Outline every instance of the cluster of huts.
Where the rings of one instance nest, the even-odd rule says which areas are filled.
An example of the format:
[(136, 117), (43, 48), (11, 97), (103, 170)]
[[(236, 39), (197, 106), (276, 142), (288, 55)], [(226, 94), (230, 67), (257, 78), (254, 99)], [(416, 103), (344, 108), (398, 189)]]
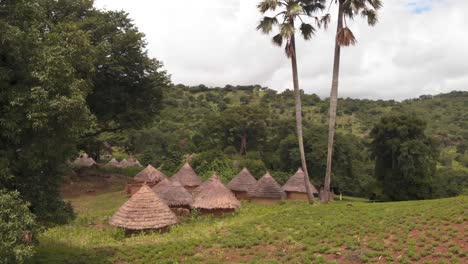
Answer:
[[(190, 214), (190, 210), (196, 210), (202, 214), (221, 215), (233, 212), (241, 206), (240, 200), (248, 200), (255, 203), (266, 204), (274, 204), (286, 199), (293, 199), (308, 200), (304, 180), (304, 173), (300, 168), (287, 182), (284, 186), (280, 186), (268, 172), (257, 181), (249, 171), (245, 168), (225, 186), (216, 173), (203, 183), (200, 178), (187, 162), (183, 167), (170, 178), (153, 166), (149, 165), (135, 176), (132, 182), (128, 183), (126, 190), (131, 196), (129, 200), (120, 207), (110, 220), (111, 225), (125, 229), (130, 232), (135, 231), (153, 230), (166, 231), (170, 225), (178, 224), (178, 218)], [(317, 189), (309, 182), (309, 186), (315, 196), (319, 196)]]
[[(131, 158), (125, 159), (125, 158), (120, 161), (119, 161), (114, 158), (113, 158), (108, 162), (105, 164), (101, 164), (101, 165), (113, 167), (120, 167), (120, 168), (136, 166), (142, 166), (140, 162), (135, 158)], [(95, 160), (91, 157), (89, 157), (85, 154), (77, 158), (73, 161), (73, 164), (81, 166), (90, 167), (94, 165), (98, 165)]]

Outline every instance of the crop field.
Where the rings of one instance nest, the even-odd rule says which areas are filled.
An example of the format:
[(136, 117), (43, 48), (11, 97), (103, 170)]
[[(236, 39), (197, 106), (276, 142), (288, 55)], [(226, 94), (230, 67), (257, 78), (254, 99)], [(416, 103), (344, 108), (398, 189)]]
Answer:
[(303, 202), (288, 202), (273, 206), (263, 206), (244, 203), (238, 213), (221, 218), (205, 217), (194, 214), (183, 220), (167, 234), (149, 233), (126, 237), (123, 231), (110, 227), (107, 223), (115, 210), (129, 198), (122, 191), (111, 188), (100, 193), (76, 195), (70, 199), (77, 213), (77, 218), (70, 224), (49, 229), (40, 235), (35, 263), (395, 263), (466, 263), (468, 250), (467, 223), (468, 196), (446, 199), (410, 202), (370, 203), (362, 199), (349, 198), (326, 205), (309, 205)]

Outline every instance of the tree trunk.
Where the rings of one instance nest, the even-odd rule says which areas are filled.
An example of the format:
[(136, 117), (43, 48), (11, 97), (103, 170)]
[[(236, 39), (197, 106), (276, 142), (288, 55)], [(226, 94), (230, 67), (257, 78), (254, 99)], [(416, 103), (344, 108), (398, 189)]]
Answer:
[[(334, 140), (336, 117), (337, 102), (338, 90), (339, 74), (340, 58), (340, 52), (341, 50), (335, 38), (335, 50), (334, 54), (333, 75), (330, 98), (329, 115), (329, 129), (327, 153), (326, 175), (325, 176), (324, 192), (321, 198), (321, 201), (327, 203), (329, 202), (331, 197), (330, 193), (331, 177), (331, 171)], [(339, 8), (338, 17), (336, 37), (343, 26), (343, 5), (342, 0), (339, 0)]]
[(313, 203), (314, 198), (311, 192), (309, 183), (309, 179), (306, 161), (304, 147), (303, 139), (302, 122), (302, 113), (301, 98), (299, 86), (297, 64), (296, 55), (295, 38), (293, 34), (290, 41), (291, 49), (291, 58), (293, 79), (295, 102), (295, 111), (297, 131), (298, 140), (301, 159), (302, 169), (305, 175), (304, 179), (304, 183), (306, 188), (309, 203)]
[(247, 135), (245, 134), (243, 134), (241, 138), (240, 155), (245, 155), (247, 150)]

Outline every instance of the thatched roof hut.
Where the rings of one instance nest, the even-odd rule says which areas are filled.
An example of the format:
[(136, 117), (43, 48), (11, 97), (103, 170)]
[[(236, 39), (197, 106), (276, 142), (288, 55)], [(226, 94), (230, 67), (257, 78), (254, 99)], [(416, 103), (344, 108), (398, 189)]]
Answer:
[(112, 217), (109, 223), (114, 226), (124, 228), (131, 231), (154, 230), (165, 230), (168, 226), (176, 224), (178, 221), (177, 217), (158, 195), (154, 192), (145, 184), (144, 184), (137, 193), (134, 194), (127, 202), (122, 205)]
[(117, 167), (120, 165), (118, 161), (114, 158), (112, 158), (106, 165), (106, 166), (110, 166)]
[(235, 196), (229, 189), (224, 186), (217, 175), (213, 175), (206, 183), (195, 198), (192, 207), (198, 209), (203, 214), (208, 214), (221, 215), (225, 213), (229, 213), (233, 212), (240, 207), (240, 203)]
[(127, 159), (129, 165), (130, 163), (130, 166), (137, 166), (142, 167), (141, 163), (138, 160), (138, 159), (131, 157)]
[(119, 166), (124, 168), (125, 167), (133, 166), (132, 165), (128, 160), (124, 158), (125, 159), (123, 159), (119, 162)]
[(193, 198), (191, 194), (177, 181), (169, 182), (169, 185), (157, 193), (173, 211), (177, 214), (181, 214), (186, 215), (190, 212), (189, 210), (193, 202)]
[[(282, 189), (286, 192), (287, 196), (288, 199), (301, 200), (308, 200), (306, 189), (306, 187), (304, 183), (304, 180), (305, 174), (301, 168), (299, 168), (295, 174), (289, 178), (289, 180), (283, 185)], [(318, 197), (318, 192), (316, 188), (308, 181), (309, 186), (311, 191), (313, 195)]]
[(174, 181), (175, 180), (179, 181), (181, 184), (183, 186), (190, 191), (198, 187), (202, 182), (201, 178), (200, 178), (189, 164), (187, 161), (183, 166), (177, 173), (173, 175), (171, 179)]
[(227, 187), (235, 194), (238, 199), (247, 199), (248, 197), (248, 190), (254, 186), (257, 182), (257, 181), (248, 170), (248, 169), (244, 167), (241, 172), (228, 183)]
[(264, 204), (272, 204), (277, 203), (283, 199), (286, 195), (279, 184), (275, 180), (271, 175), (267, 172), (263, 177), (259, 179), (253, 188), (248, 191), (249, 198), (253, 202)]
[(171, 185), (171, 181), (166, 178), (163, 178), (159, 183), (152, 187), (152, 190), (158, 194), (160, 194), (160, 193)]
[(153, 165), (148, 165), (146, 168), (141, 171), (133, 178), (135, 182), (154, 182), (159, 183), (162, 179), (167, 178), (165, 174), (160, 171), (152, 166)]
[(96, 165), (96, 163), (93, 158), (89, 157), (85, 156), (87, 157), (79, 157), (75, 159), (73, 163), (77, 165), (90, 167), (94, 165)]
[(218, 180), (219, 178), (220, 177), (216, 174), (213, 174), (212, 176), (205, 181), (201, 183), (198, 187), (192, 190), (188, 190), (192, 193), (193, 197), (194, 197), (200, 193), (206, 186), (208, 186), (211, 181), (217, 178)]

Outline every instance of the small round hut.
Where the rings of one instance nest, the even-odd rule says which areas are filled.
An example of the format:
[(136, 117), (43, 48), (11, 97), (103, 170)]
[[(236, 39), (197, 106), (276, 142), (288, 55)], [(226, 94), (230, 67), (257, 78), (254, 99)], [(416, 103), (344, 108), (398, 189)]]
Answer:
[(219, 176), (215, 174), (208, 179), (200, 184), (198, 187), (191, 191), (192, 196), (195, 197), (214, 179), (217, 178), (219, 179)]
[(224, 186), (217, 175), (213, 175), (209, 180), (205, 182), (200, 191), (194, 199), (192, 206), (192, 208), (199, 210), (201, 214), (210, 214), (218, 216), (233, 212), (240, 207), (240, 203), (235, 196), (229, 189)]
[(134, 178), (133, 178), (135, 182), (154, 182), (159, 183), (162, 179), (167, 178), (165, 174), (160, 171), (152, 166), (153, 165), (148, 165), (148, 166), (137, 174), (136, 174)]
[(125, 168), (126, 167), (132, 166), (132, 165), (128, 160), (124, 158), (125, 159), (122, 159), (119, 163), (119, 167)]
[(127, 193), (131, 194), (132, 195), (137, 192), (142, 185), (143, 183), (147, 183), (150, 187), (154, 186), (162, 180), (162, 179), (167, 178), (163, 173), (152, 166), (148, 165), (146, 168), (141, 171), (133, 178), (133, 182), (127, 183), (126, 189)]
[(118, 161), (114, 158), (113, 158), (105, 165), (107, 166), (118, 167), (120, 165)]
[(156, 230), (162, 232), (167, 231), (169, 226), (177, 223), (178, 221), (177, 216), (172, 211), (156, 193), (152, 191), (148, 185), (144, 184), (129, 200), (120, 207), (110, 220), (110, 224), (117, 227), (124, 228), (129, 233), (137, 231)]
[[(169, 185), (166, 186), (160, 190), (156, 191), (160, 198), (172, 209), (175, 214), (182, 216), (186, 216), (190, 214), (190, 209), (193, 202), (193, 197), (177, 180), (170, 182), (168, 181)], [(157, 185), (158, 187), (161, 183)]]
[(167, 188), (171, 185), (171, 183), (167, 178), (163, 178), (159, 183), (152, 187), (152, 190), (158, 194)]
[(85, 156), (83, 157), (79, 157), (75, 159), (73, 163), (80, 166), (90, 167), (97, 164), (94, 159), (90, 157)]
[(172, 181), (176, 180), (180, 182), (180, 184), (184, 187), (190, 192), (199, 187), (202, 182), (201, 178), (200, 178), (189, 164), (187, 161), (183, 166), (177, 173), (173, 175), (171, 179)]
[(240, 200), (243, 199), (248, 199), (248, 190), (254, 186), (257, 182), (257, 181), (248, 170), (248, 169), (244, 167), (241, 172), (228, 183), (227, 187), (235, 194), (236, 198)]
[[(289, 180), (284, 184), (282, 188), (285, 192), (287, 196), (287, 199), (298, 200), (308, 200), (308, 197), (305, 184), (304, 185), (304, 180), (305, 174), (301, 168), (299, 168), (295, 174), (289, 178)], [(308, 181), (309, 187), (314, 197), (318, 197), (318, 192), (316, 188)]]
[(279, 184), (275, 180), (271, 175), (267, 172), (263, 177), (259, 179), (253, 188), (249, 190), (248, 194), (251, 202), (262, 204), (274, 204), (278, 203), (283, 199), (284, 199), (286, 195)]
[(130, 165), (131, 166), (135, 166), (142, 167), (141, 163), (138, 160), (138, 159), (132, 157), (127, 160)]

